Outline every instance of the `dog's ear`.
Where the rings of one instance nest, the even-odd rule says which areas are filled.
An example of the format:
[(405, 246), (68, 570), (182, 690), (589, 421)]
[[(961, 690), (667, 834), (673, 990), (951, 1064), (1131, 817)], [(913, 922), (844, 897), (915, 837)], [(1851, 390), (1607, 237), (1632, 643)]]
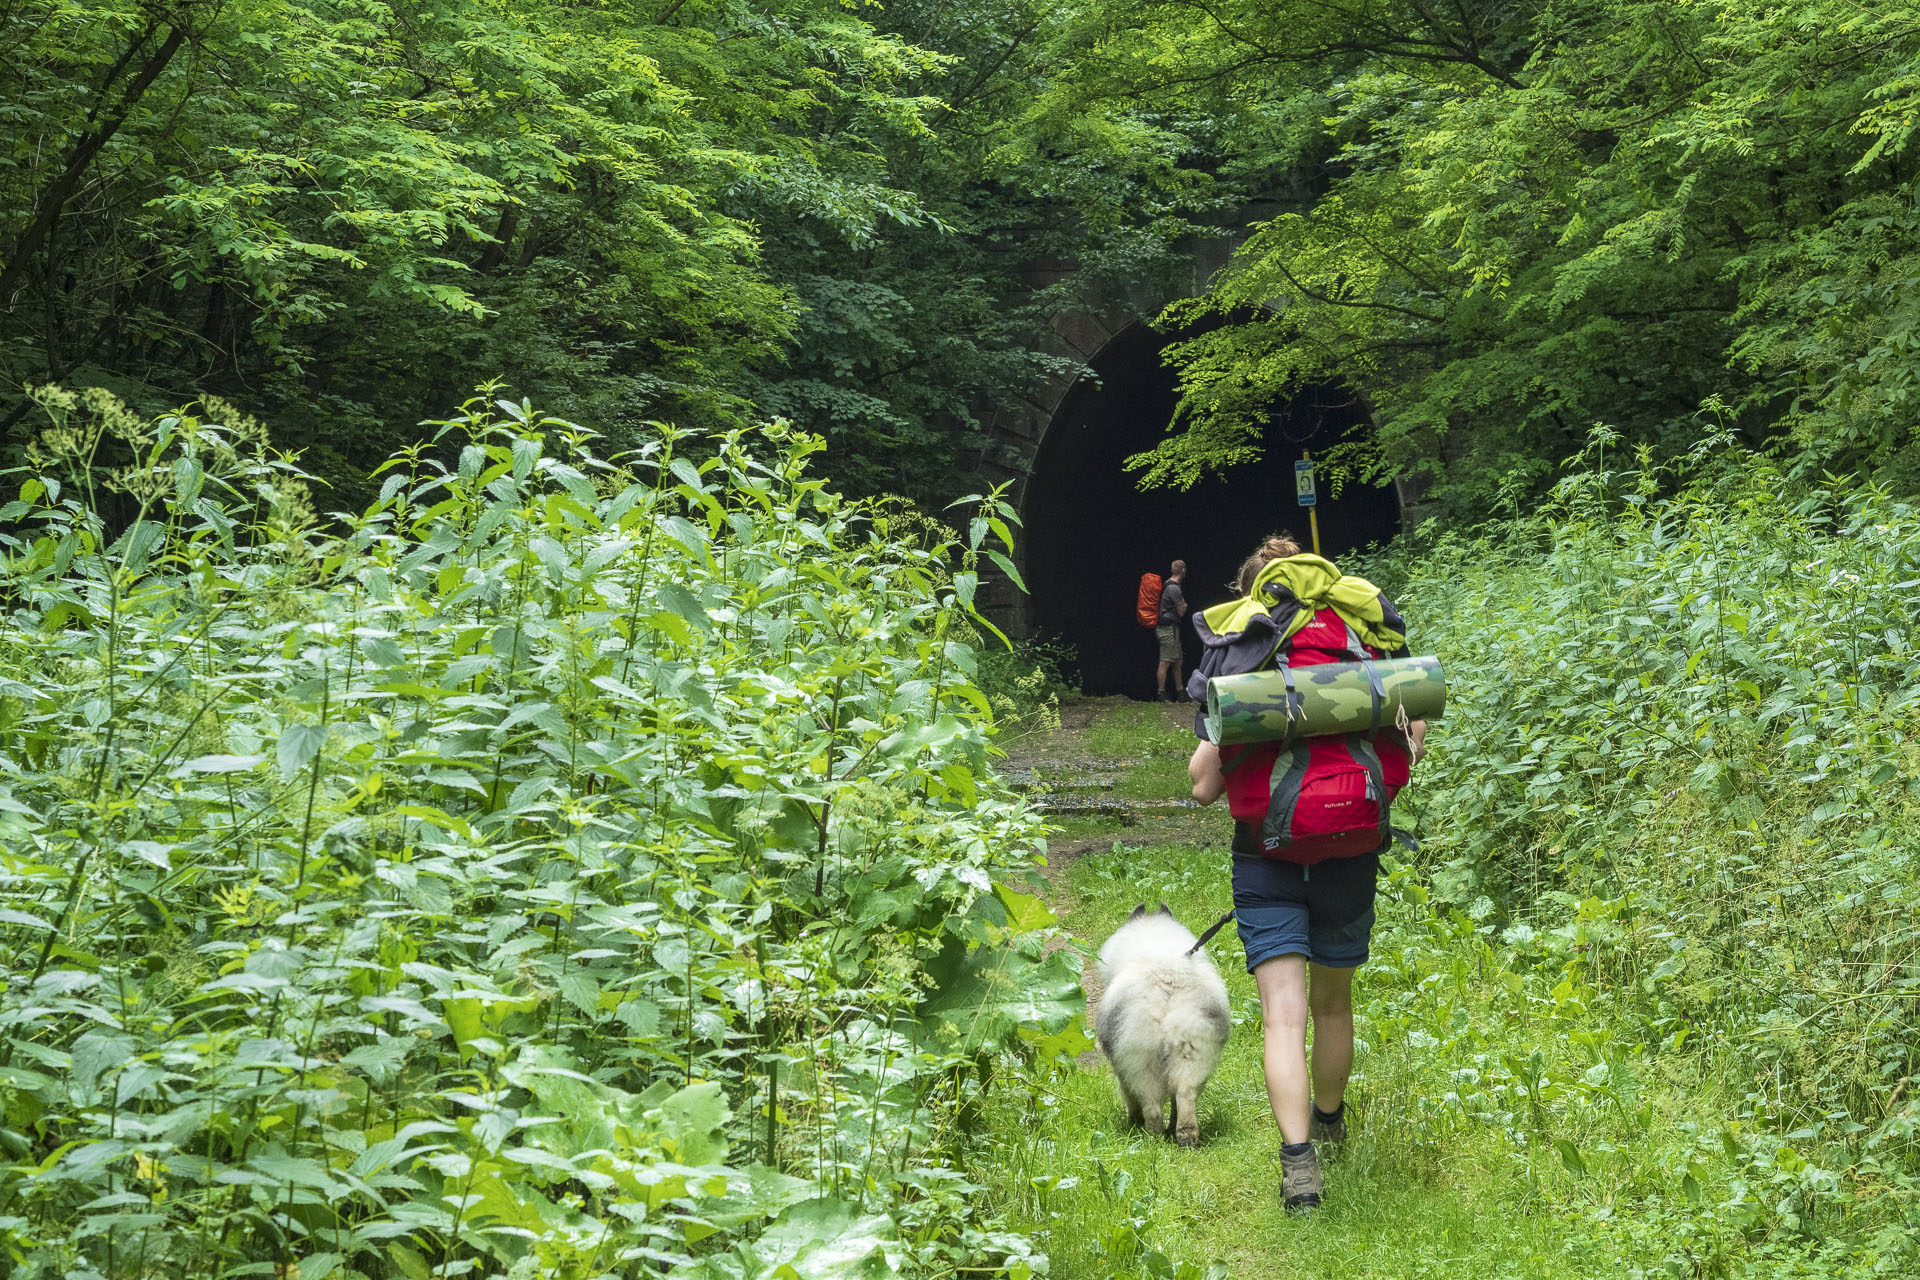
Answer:
[(1129, 917), (1129, 921), (1138, 920), (1147, 913), (1143, 903), (1134, 908)]

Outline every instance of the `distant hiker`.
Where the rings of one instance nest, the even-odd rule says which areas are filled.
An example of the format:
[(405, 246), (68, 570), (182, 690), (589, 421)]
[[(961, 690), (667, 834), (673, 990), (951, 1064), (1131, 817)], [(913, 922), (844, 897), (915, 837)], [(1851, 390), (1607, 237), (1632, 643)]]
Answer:
[(1185, 561), (1176, 559), (1171, 564), (1170, 575), (1161, 590), (1156, 631), (1159, 648), (1156, 678), (1156, 698), (1168, 701), (1183, 700), (1185, 695), (1182, 673), (1182, 654), (1179, 625), (1189, 609), (1181, 585), (1186, 573)]
[[(1236, 746), (1223, 773), (1222, 749), (1203, 737), (1189, 761), (1194, 798), (1207, 805), (1225, 795), (1235, 822), (1232, 850), (1233, 915), (1262, 1003), (1266, 1084), (1281, 1138), (1282, 1200), (1288, 1210), (1307, 1211), (1319, 1205), (1325, 1184), (1315, 1143), (1336, 1146), (1346, 1138), (1345, 1090), (1353, 1063), (1352, 977), (1368, 956), (1380, 853), (1387, 842), (1388, 801), (1406, 782), (1425, 733), (1424, 721), (1398, 729)], [(1391, 603), (1365, 580), (1342, 575), (1332, 563), (1275, 534), (1247, 559), (1233, 584), (1242, 599), (1204, 611), (1195, 623), (1206, 650), (1189, 690), (1203, 699), (1207, 679), (1283, 665), (1294, 668), (1406, 654), (1404, 624)], [(1304, 1048), (1308, 1015), (1314, 1028), (1310, 1072)]]

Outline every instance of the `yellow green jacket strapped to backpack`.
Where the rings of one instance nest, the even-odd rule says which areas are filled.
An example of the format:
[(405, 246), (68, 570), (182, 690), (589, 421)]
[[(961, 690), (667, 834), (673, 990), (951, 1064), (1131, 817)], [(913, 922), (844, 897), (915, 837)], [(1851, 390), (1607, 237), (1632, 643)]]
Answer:
[(1320, 608), (1332, 607), (1366, 644), (1390, 654), (1403, 650), (1406, 642), (1401, 620), (1376, 587), (1365, 579), (1341, 574), (1332, 563), (1320, 556), (1305, 553), (1271, 560), (1257, 576), (1247, 596), (1203, 611), (1200, 617), (1206, 626), (1196, 629), (1224, 639), (1245, 632), (1255, 616), (1269, 616), (1274, 605), (1290, 599), (1298, 605), (1272, 638), (1277, 647), (1306, 625)]
[[(1318, 555), (1303, 554), (1271, 560), (1256, 577), (1248, 596), (1190, 615), (1203, 649), (1201, 660), (1188, 677), (1188, 696), (1205, 707), (1209, 679), (1265, 670), (1289, 640), (1310, 622), (1319, 609), (1331, 607), (1347, 624), (1357, 640), (1390, 657), (1407, 657), (1404, 624), (1396, 608), (1368, 581), (1341, 574), (1333, 564)], [(1203, 708), (1194, 721), (1196, 736), (1206, 737)]]

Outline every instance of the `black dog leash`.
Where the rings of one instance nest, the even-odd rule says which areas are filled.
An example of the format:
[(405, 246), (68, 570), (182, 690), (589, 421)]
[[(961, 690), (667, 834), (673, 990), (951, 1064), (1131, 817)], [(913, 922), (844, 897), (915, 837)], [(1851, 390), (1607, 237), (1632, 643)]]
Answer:
[(1234, 912), (1229, 910), (1199, 936), (1193, 947), (1185, 954), (1190, 957), (1197, 952), (1210, 940), (1230, 921), (1234, 919)]

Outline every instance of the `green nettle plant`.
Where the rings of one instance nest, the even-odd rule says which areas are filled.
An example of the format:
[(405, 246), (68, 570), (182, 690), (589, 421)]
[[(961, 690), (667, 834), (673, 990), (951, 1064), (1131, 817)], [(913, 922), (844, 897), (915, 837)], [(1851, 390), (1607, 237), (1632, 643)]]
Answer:
[[(1407, 804), (1430, 839), (1424, 855), (1435, 906), (1467, 933), (1502, 939), (1516, 962), (1559, 981), (1535, 1013), (1602, 1000), (1628, 1039), (1610, 1047), (1584, 1030), (1568, 1034), (1595, 1062), (1592, 1077), (1553, 1086), (1565, 1090), (1627, 1080), (1628, 1066), (1688, 1082), (1725, 1116), (1725, 1130), (1698, 1139), (1736, 1172), (1713, 1187), (1690, 1167), (1673, 1170), (1678, 1206), (1645, 1222), (1675, 1240), (1675, 1274), (1719, 1274), (1743, 1241), (1820, 1258), (1906, 1273), (1916, 1259), (1909, 1218), (1920, 1189), (1920, 1058), (1911, 1024), (1920, 967), (1914, 922), (1920, 829), (1920, 681), (1920, 512), (1870, 483), (1796, 481), (1715, 431), (1674, 472), (1654, 466), (1645, 447), (1617, 460), (1620, 437), (1600, 428), (1546, 510), (1481, 534), (1447, 535), (1395, 551), (1363, 567), (1402, 601), (1424, 646), (1440, 652), (1451, 671), (1448, 712)], [(1487, 1082), (1551, 1100), (1539, 1065), (1511, 1062), (1487, 1070)], [(1567, 1150), (1570, 1169), (1595, 1153)]]
[(0, 520), (0, 927), (9, 961), (0, 1006), (0, 1257), (14, 1276), (534, 1277), (1035, 1274), (1045, 1260), (976, 1214), (966, 1129), (999, 1054), (1076, 1050), (1070, 958), (1040, 956), (1045, 910), (1004, 883), (1032, 854), (1039, 822), (986, 768), (991, 710), (972, 682), (976, 562), (1012, 540), (1007, 511), (987, 496), (951, 540), (836, 495), (805, 471), (818, 440), (777, 427), (692, 441), (668, 428), (617, 462), (595, 456), (592, 433), (514, 403), (477, 401), (385, 468), (375, 504), (322, 526), (299, 468), (223, 405), (143, 424), (107, 398), (38, 394), (52, 419)]

